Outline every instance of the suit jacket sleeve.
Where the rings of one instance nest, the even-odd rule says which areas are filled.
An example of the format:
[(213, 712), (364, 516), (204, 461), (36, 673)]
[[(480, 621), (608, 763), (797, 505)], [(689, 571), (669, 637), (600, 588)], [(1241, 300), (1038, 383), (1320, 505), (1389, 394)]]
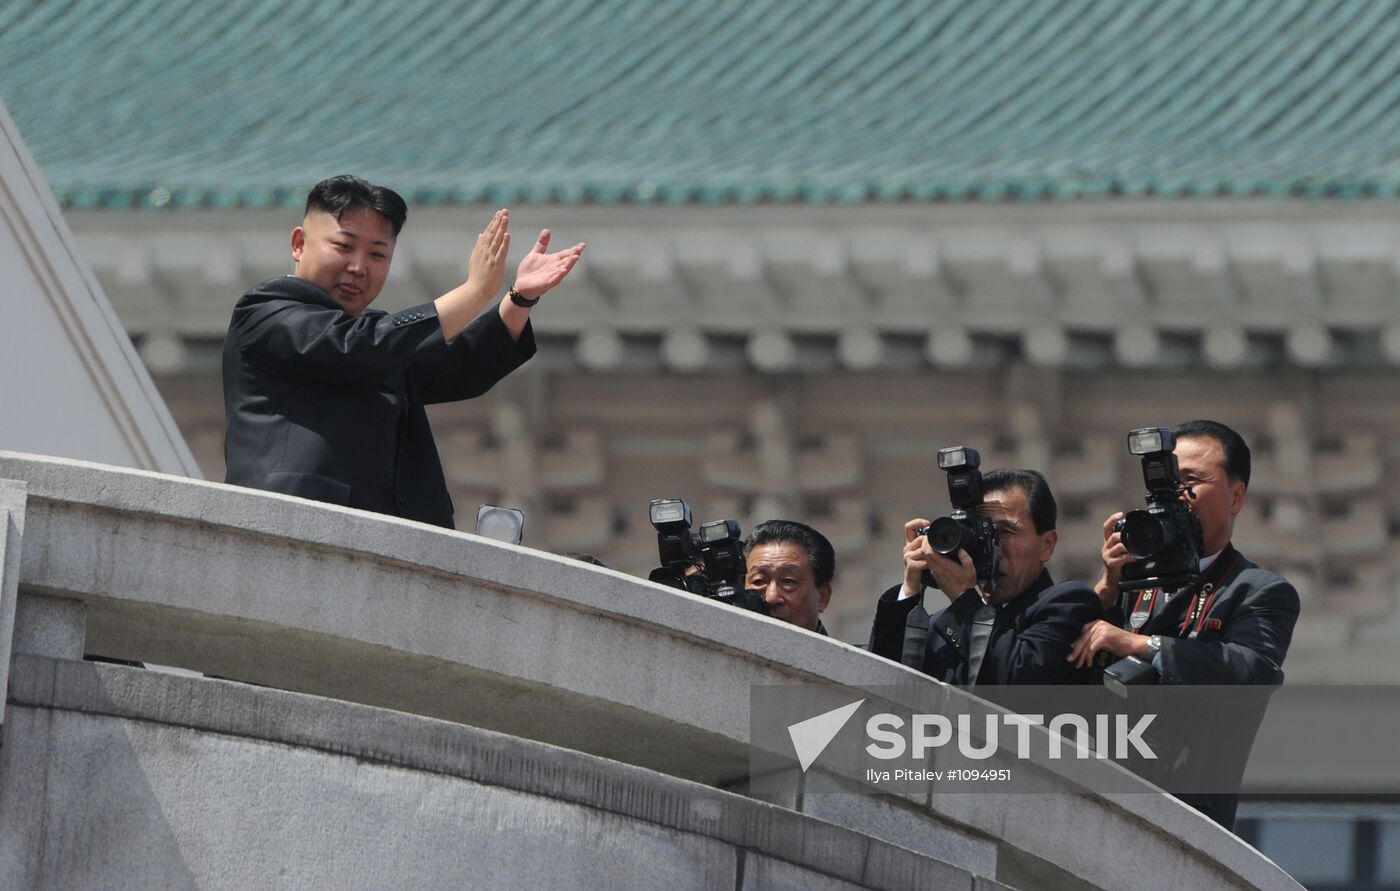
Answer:
[(1062, 582), (1045, 591), (1027, 612), (1026, 623), (1019, 633), (999, 635), (997, 642), (1001, 651), (997, 663), (1005, 673), (996, 680), (1003, 684), (1054, 684), (1072, 682), (1077, 672), (1067, 659), (1073, 644), (1086, 624), (1100, 616), (1103, 607), (1094, 591), (1080, 582)]
[(380, 383), (422, 361), (429, 360), (448, 349), (433, 304), (428, 303), (390, 315), (368, 310), (357, 317), (339, 308), (303, 300), (282, 298), (251, 292), (235, 310), (229, 333), (246, 359), (290, 378), (337, 383)]
[(1242, 572), (1230, 586), (1240, 598), (1238, 604), (1224, 622), (1223, 632), (1219, 639), (1163, 638), (1161, 652), (1161, 682), (1165, 684), (1244, 684), (1277, 685), (1283, 681), (1282, 665), (1300, 609), (1300, 600), (1295, 588), (1281, 577), (1257, 568)]
[(877, 603), (877, 611), (873, 623), (869, 647), (869, 651), (896, 662), (901, 661), (906, 623), (909, 615), (914, 606), (922, 601), (923, 594), (902, 600), (897, 599), (902, 587), (897, 585), (884, 592)]
[(533, 356), (536, 350), (532, 327), (528, 321), (518, 341), (512, 339), (497, 311), (493, 308), (477, 318), (444, 350), (428, 354), (410, 370), (419, 398), (427, 404), (469, 399), (481, 395)]

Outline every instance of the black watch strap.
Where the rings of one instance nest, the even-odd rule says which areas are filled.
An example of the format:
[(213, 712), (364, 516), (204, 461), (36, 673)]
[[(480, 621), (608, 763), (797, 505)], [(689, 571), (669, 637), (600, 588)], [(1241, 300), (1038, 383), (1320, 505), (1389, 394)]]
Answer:
[(540, 297), (536, 297), (532, 299), (525, 297), (519, 292), (513, 288), (508, 291), (508, 296), (512, 303), (523, 308), (531, 308), (539, 302)]

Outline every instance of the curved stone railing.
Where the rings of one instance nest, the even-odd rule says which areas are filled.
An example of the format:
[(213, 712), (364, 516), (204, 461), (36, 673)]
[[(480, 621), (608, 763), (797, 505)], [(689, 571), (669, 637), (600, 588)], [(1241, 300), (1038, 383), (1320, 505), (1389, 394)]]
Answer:
[(7, 888), (428, 888), (432, 887), (621, 888), (927, 887), (972, 889), (969, 870), (786, 809), (593, 756), (447, 722), (349, 703), (234, 683), (22, 654), (16, 660), (0, 768), (6, 790), (0, 810), (0, 884)]
[[(1045, 771), (1042, 793), (901, 796), (793, 795), (776, 808), (716, 790), (743, 785), (748, 772), (749, 690), (754, 684), (921, 685), (921, 699), (968, 707), (972, 697), (847, 645), (597, 567), (478, 537), (267, 493), (97, 465), (0, 452), (0, 507), (9, 517), (1, 555), (12, 618), (15, 660), (9, 708), (36, 722), (35, 712), (103, 714), (103, 720), (192, 728), (201, 741), (194, 749), (218, 760), (212, 736), (265, 739), (461, 779), (466, 767), (415, 762), (418, 743), (403, 734), (385, 740), (355, 735), (387, 719), (375, 706), (413, 714), (442, 733), (504, 733), (525, 752), (515, 770), (534, 775), (568, 763), (592, 778), (572, 778), (600, 797), (629, 801), (629, 778), (646, 777), (672, 797), (717, 803), (731, 832), (721, 839), (731, 866), (734, 850), (768, 851), (776, 819), (802, 840), (771, 854), (777, 865), (879, 887), (899, 887), (920, 870), (949, 869), (947, 887), (972, 887), (953, 875), (1025, 888), (1153, 887), (1153, 875), (1176, 887), (1298, 888), (1260, 854), (1165, 794), (1098, 794), (1068, 777)], [(893, 872), (874, 873), (812, 857), (828, 822), (844, 826), (883, 861), (912, 855)], [(341, 708), (354, 718), (303, 740), (294, 717), (263, 731), (264, 710)], [(179, 667), (276, 689), (75, 663), (83, 653)], [(623, 809), (630, 819), (699, 837), (720, 837), (660, 819), (652, 810)], [(185, 708), (212, 710), (220, 720), (171, 719), (167, 690), (178, 690)], [(179, 760), (156, 733), (146, 770), (178, 769)], [(42, 679), (55, 673), (102, 689), (68, 697)], [(126, 699), (105, 711), (91, 700), (113, 697), (111, 678), (122, 678)], [(7, 712), (5, 749), (25, 749)], [(6, 759), (0, 785), (21, 782)], [(855, 857), (852, 840), (828, 842)], [(746, 883), (756, 873), (733, 865)]]

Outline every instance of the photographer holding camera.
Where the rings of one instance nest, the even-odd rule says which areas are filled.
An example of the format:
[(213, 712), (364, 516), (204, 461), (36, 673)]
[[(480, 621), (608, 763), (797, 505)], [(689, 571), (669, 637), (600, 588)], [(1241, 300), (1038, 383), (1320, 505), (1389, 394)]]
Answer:
[[(1045, 567), (1055, 551), (1057, 507), (1046, 479), (1032, 470), (995, 470), (983, 476), (976, 470), (978, 459), (973, 449), (943, 449), (939, 456), (940, 467), (949, 472), (949, 488), (955, 509), (953, 516), (933, 522), (916, 518), (905, 525), (904, 582), (881, 595), (872, 629), (870, 650), (894, 661), (901, 661), (945, 682), (971, 686), (979, 684), (1047, 684), (1073, 682), (1083, 675), (1066, 660), (1079, 629), (1102, 613), (1095, 593), (1081, 582), (1054, 583)], [(926, 636), (920, 645), (923, 591), (932, 583), (948, 596), (947, 606), (927, 620)], [(957, 521), (968, 531), (960, 537), (949, 521)]]
[[(1161, 433), (1165, 452), (1159, 472), (1170, 477), (1179, 467), (1179, 478), (1168, 481), (1198, 522), (1199, 543), (1181, 535), (1189, 550), (1199, 546), (1199, 561), (1193, 552), (1184, 576), (1158, 565), (1178, 562), (1175, 556), (1159, 560), (1147, 552), (1160, 542), (1169, 551), (1173, 544), (1160, 538), (1140, 543), (1133, 540), (1132, 514), (1126, 527), (1117, 512), (1105, 521), (1102, 554), (1105, 571), (1095, 588), (1108, 615), (1084, 627), (1068, 659), (1076, 668), (1090, 665), (1101, 652), (1120, 659), (1105, 671), (1107, 684), (1279, 685), (1283, 678), (1282, 666), (1300, 610), (1299, 596), (1291, 583), (1247, 560), (1231, 543), (1234, 522), (1244, 503), (1250, 476), (1250, 451), (1240, 434), (1218, 422), (1198, 419)], [(1217, 794), (1180, 796), (1228, 829), (1233, 826), (1237, 795)], [(1134, 454), (1142, 454), (1149, 490), (1154, 489), (1153, 452), (1133, 448)], [(1174, 492), (1148, 496), (1166, 503)]]
[(818, 618), (829, 602), (835, 567), (835, 551), (829, 541), (814, 529), (797, 521), (769, 520), (757, 525), (746, 539), (741, 540), (738, 521), (730, 519), (702, 523), (698, 532), (692, 532), (693, 518), (690, 506), (682, 499), (657, 499), (650, 503), (649, 518), (658, 535), (658, 550), (662, 565), (648, 574), (651, 581), (784, 621), (826, 636), (827, 632)]

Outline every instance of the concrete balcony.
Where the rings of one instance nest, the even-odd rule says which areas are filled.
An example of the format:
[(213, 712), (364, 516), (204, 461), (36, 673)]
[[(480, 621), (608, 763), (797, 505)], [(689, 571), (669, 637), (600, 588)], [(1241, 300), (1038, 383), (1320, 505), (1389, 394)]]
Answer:
[[(448, 884), (499, 887), (849, 888), (1068, 889), (1159, 887), (1297, 889), (1296, 883), (1246, 845), (1163, 793), (1095, 793), (1085, 779), (1038, 765), (1043, 791), (1032, 794), (802, 795), (764, 802), (732, 791), (747, 788), (750, 686), (757, 684), (912, 685), (947, 708), (977, 708), (980, 701), (845, 644), (590, 565), (469, 535), (271, 494), (92, 464), (0, 452), (0, 663), (9, 675), (0, 760), (0, 885), (7, 887), (418, 887)], [(179, 673), (82, 661), (85, 654), (173, 666)]]

